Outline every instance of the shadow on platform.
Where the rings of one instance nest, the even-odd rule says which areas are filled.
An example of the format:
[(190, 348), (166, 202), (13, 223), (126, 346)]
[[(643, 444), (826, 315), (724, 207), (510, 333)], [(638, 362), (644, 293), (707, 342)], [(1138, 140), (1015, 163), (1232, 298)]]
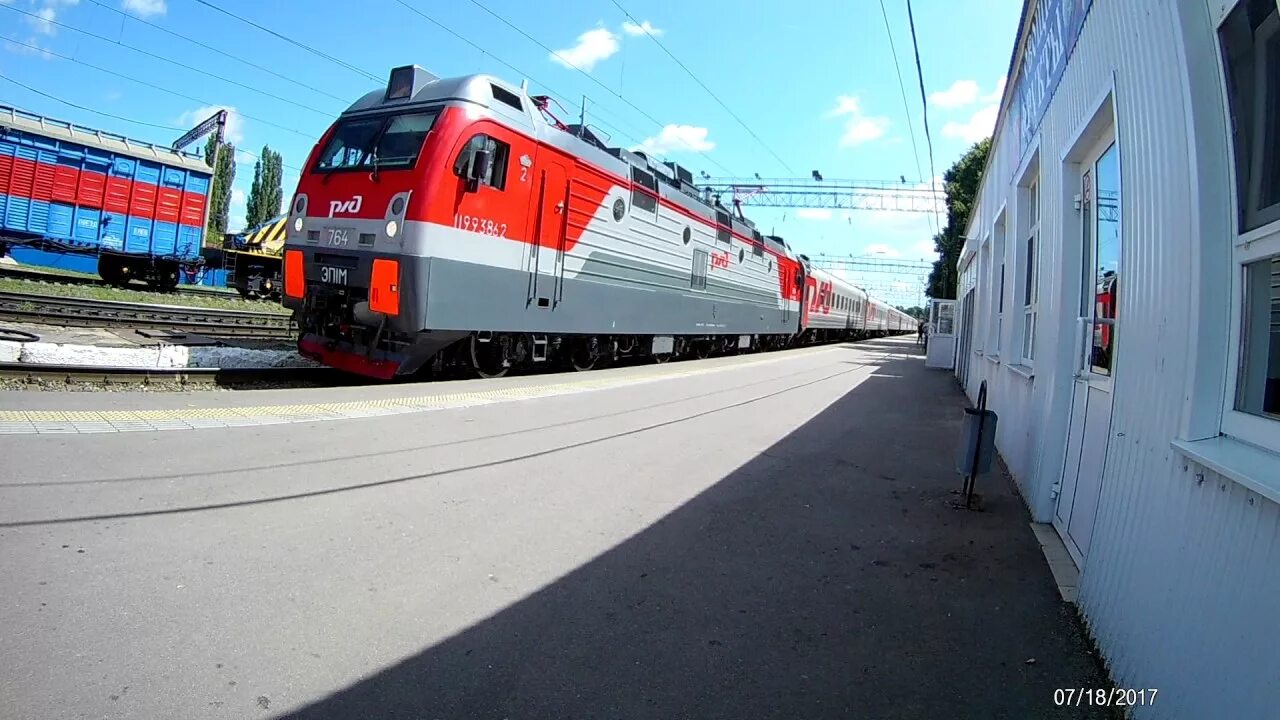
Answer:
[(1054, 688), (1105, 686), (1069, 605), (1062, 603), (1028, 524), (1030, 518), (1006, 479), (996, 474), (979, 479), (988, 511), (974, 514), (949, 507), (960, 480), (952, 468), (964, 401), (950, 373), (925, 369), (915, 344), (881, 340), (852, 347), (894, 350), (871, 376), (797, 430), (649, 528), (523, 600), (440, 643), (286, 717), (299, 719), (376, 718), (1002, 718), (1087, 717), (1091, 709), (1054, 707)]

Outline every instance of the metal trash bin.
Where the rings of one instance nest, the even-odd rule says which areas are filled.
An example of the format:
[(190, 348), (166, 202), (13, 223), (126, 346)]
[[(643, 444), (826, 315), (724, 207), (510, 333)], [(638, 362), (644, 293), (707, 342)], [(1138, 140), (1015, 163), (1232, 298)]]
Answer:
[(995, 452), (995, 440), (998, 415), (994, 411), (975, 408), (965, 408), (965, 423), (964, 440), (958, 456), (956, 468), (957, 472), (967, 475), (977, 475), (990, 470)]

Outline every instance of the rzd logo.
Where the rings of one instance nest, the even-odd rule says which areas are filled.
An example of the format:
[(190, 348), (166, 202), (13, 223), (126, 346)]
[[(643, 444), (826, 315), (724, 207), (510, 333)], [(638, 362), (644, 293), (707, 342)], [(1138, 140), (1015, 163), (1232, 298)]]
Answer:
[(344, 201), (331, 201), (329, 205), (329, 217), (333, 217), (337, 214), (351, 214), (358, 213), (362, 204), (362, 195), (355, 195), (350, 200)]

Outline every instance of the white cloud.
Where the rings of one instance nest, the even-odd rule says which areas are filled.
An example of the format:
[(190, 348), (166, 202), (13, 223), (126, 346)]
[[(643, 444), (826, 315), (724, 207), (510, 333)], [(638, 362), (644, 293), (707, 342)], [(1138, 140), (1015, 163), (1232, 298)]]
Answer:
[[(80, 0), (31, 0), (27, 4), (31, 14), (25, 15), (23, 19), (40, 35), (53, 36), (57, 34), (57, 27), (54, 23), (58, 21), (58, 14), (61, 8), (74, 6), (78, 4)], [(28, 53), (37, 52), (26, 48), (16, 48), (20, 51), (24, 50)], [(39, 44), (32, 40), (29, 44)], [(3, 4), (12, 4), (10, 1)]]
[(597, 28), (583, 33), (577, 37), (577, 44), (570, 48), (555, 51), (550, 55), (550, 59), (567, 67), (580, 69), (587, 72), (591, 71), (597, 63), (606, 59), (618, 52), (620, 46), (617, 35), (605, 28)]
[(166, 0), (123, 0), (121, 5), (124, 10), (132, 13), (140, 17), (145, 18), (162, 15), (167, 12), (167, 7)]
[(981, 98), (982, 102), (990, 102), (999, 103), (1002, 99), (1007, 80), (1006, 76), (1001, 76), (998, 81), (995, 89), (992, 93)]
[(968, 121), (962, 123), (953, 121), (946, 123), (941, 131), (944, 136), (957, 138), (969, 143), (976, 142), (991, 135), (994, 128), (998, 113), (998, 105), (989, 105), (974, 112)]
[(945, 90), (930, 94), (929, 99), (932, 104), (944, 108), (955, 108), (967, 106), (975, 102), (980, 94), (980, 90), (977, 82), (972, 80), (958, 80)]
[(842, 95), (837, 97), (836, 107), (826, 113), (824, 117), (830, 118), (845, 115), (861, 115), (861, 109), (860, 99), (855, 96), (846, 96)]
[(797, 210), (795, 214), (797, 218), (809, 220), (826, 221), (832, 219), (832, 213), (830, 209), (812, 208), (802, 208)]
[(229, 110), (224, 136), (226, 141), (238, 145), (243, 141), (243, 119), (234, 106), (204, 106), (199, 108), (185, 112), (178, 118), (177, 123), (184, 127), (193, 127), (208, 118), (221, 109)]
[(916, 243), (910, 247), (910, 252), (913, 258), (929, 260), (935, 260), (937, 256), (934, 242), (931, 240), (925, 240)]
[(884, 135), (890, 124), (889, 118), (881, 116), (867, 116), (862, 111), (860, 99), (855, 96), (842, 96), (837, 97), (836, 106), (825, 114), (826, 118), (845, 117), (845, 127), (838, 144), (842, 147), (848, 147), (879, 139)]
[(868, 245), (864, 249), (864, 255), (876, 255), (891, 258), (896, 258), (901, 257), (901, 253), (894, 248), (886, 244), (880, 243)]
[(703, 127), (667, 124), (657, 136), (647, 138), (638, 146), (633, 147), (632, 150), (641, 150), (649, 154), (658, 155), (664, 155), (671, 152), (684, 151), (704, 152), (712, 150), (716, 144), (708, 139), (708, 129)]
[(638, 24), (630, 21), (623, 22), (622, 30), (628, 35), (634, 36), (651, 35), (655, 37), (662, 35), (664, 31), (653, 26), (647, 19)]
[(28, 23), (32, 25), (36, 32), (46, 35), (51, 36), (56, 34), (56, 26), (52, 23), (56, 20), (57, 14), (57, 9), (51, 6), (46, 6), (36, 11), (35, 17), (29, 16), (24, 17)]
[(840, 143), (841, 147), (852, 146), (878, 139), (884, 135), (889, 124), (889, 119), (882, 117), (864, 118), (847, 121), (845, 132), (841, 136)]
[(44, 60), (52, 60), (57, 58), (46, 47), (42, 45), (41, 39), (35, 36), (31, 36), (24, 41), (12, 40), (8, 38), (0, 38), (6, 41), (6, 49), (11, 52), (21, 55), (35, 55)]

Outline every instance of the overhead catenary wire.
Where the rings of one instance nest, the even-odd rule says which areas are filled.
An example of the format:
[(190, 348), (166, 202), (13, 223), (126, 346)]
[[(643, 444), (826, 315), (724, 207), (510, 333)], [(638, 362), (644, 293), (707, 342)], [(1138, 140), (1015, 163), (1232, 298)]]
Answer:
[[(880, 0), (880, 6), (897, 76), (914, 157), (919, 180), (923, 182), (923, 171), (921, 170), (917, 139), (914, 132), (914, 124), (911, 119), (912, 115), (905, 89), (905, 83), (902, 75), (891, 28), (883, 0)], [(936, 233), (940, 231), (935, 214), (929, 214), (932, 232)], [(931, 190), (933, 188), (933, 177), (931, 168), (931, 174), (928, 181)]]
[(919, 157), (917, 141), (914, 132), (914, 124), (910, 121), (911, 113), (905, 89), (905, 83), (901, 72), (899, 59), (896, 53), (896, 47), (885, 7), (884, 0), (880, 0), (880, 5), (897, 77), (904, 108), (908, 121), (908, 127), (919, 181), (924, 180)]
[(740, 125), (768, 152), (790, 173), (794, 175), (796, 171), (762, 139), (723, 101), (652, 33), (647, 26), (634, 17), (618, 0), (611, 0), (614, 5), (620, 11), (661, 49)]
[[(930, 183), (931, 187), (936, 176), (934, 157), (928, 120), (927, 105), (927, 96), (924, 85), (922, 68), (911, 4), (910, 0), (906, 0), (909, 23), (922, 103), (923, 120), (930, 167)], [(958, 232), (963, 232), (964, 228), (959, 228)], [(941, 226), (941, 218), (938, 225)]]
[(14, 79), (0, 72), (0, 78), (14, 85), (58, 103), (101, 116), (140, 126), (182, 132), (186, 130), (176, 126), (153, 123), (134, 119), (90, 108), (55, 96)]
[[(395, 0), (397, 3), (441, 29), (522, 77), (526, 78), (545, 89), (554, 98), (565, 105), (571, 106), (576, 103), (564, 93), (558, 92), (548, 84), (534, 77), (530, 74), (497, 56), (483, 47), (444, 24), (438, 20), (403, 0)], [(642, 142), (633, 130), (629, 132), (604, 121), (596, 120), (595, 124), (614, 131), (619, 136), (632, 140), (638, 144)]]
[(195, 2), (257, 29), (303, 50), (358, 74), (362, 75), (371, 80), (379, 83), (383, 82), (383, 78), (368, 71), (346, 62), (253, 21), (206, 0), (195, 0)]
[[(199, 98), (106, 68), (31, 44), (4, 37), (4, 41), (39, 52), (47, 56), (54, 57), (78, 64), (178, 97), (208, 106), (219, 106), (218, 104)], [(236, 110), (232, 111), (247, 119), (307, 138), (313, 139), (313, 135), (286, 126), (280, 125), (264, 118), (251, 115)]]
[[(624, 96), (575, 64), (566, 59), (562, 55), (521, 28), (489, 8), (478, 0), (470, 0), (470, 2), (540, 47), (569, 67), (581, 74), (592, 82), (620, 100), (649, 121), (661, 128), (665, 128), (667, 124), (657, 119), (646, 111), (633, 103)], [(704, 151), (694, 150), (708, 161), (729, 175), (735, 175), (732, 171), (708, 155)]]
[[(0, 73), (0, 78), (10, 83), (57, 103), (83, 111), (135, 125), (178, 132), (185, 132), (190, 129), (172, 125), (153, 123), (94, 109), (38, 89)], [(253, 152), (236, 147), (235, 153), (246, 155), (255, 160), (261, 160), (260, 156)], [(283, 162), (282, 167), (300, 174), (303, 169)]]
[(142, 24), (210, 51), (277, 78), (337, 101), (347, 103), (349, 99), (335, 95), (327, 91), (302, 82), (293, 77), (288, 76), (191, 37), (164, 27), (158, 24), (125, 12), (99, 0), (87, 0), (93, 4), (122, 16), (134, 22)]
[(334, 113), (315, 108), (300, 102), (284, 98), (280, 96), (217, 74), (203, 68), (194, 67), (165, 56), (136, 47), (117, 40), (60, 22), (55, 19), (48, 19), (13, 6), (0, 5), (1, 8), (20, 13), (43, 22), (94, 38), (132, 51), (218, 80), (269, 98), (331, 118)]

